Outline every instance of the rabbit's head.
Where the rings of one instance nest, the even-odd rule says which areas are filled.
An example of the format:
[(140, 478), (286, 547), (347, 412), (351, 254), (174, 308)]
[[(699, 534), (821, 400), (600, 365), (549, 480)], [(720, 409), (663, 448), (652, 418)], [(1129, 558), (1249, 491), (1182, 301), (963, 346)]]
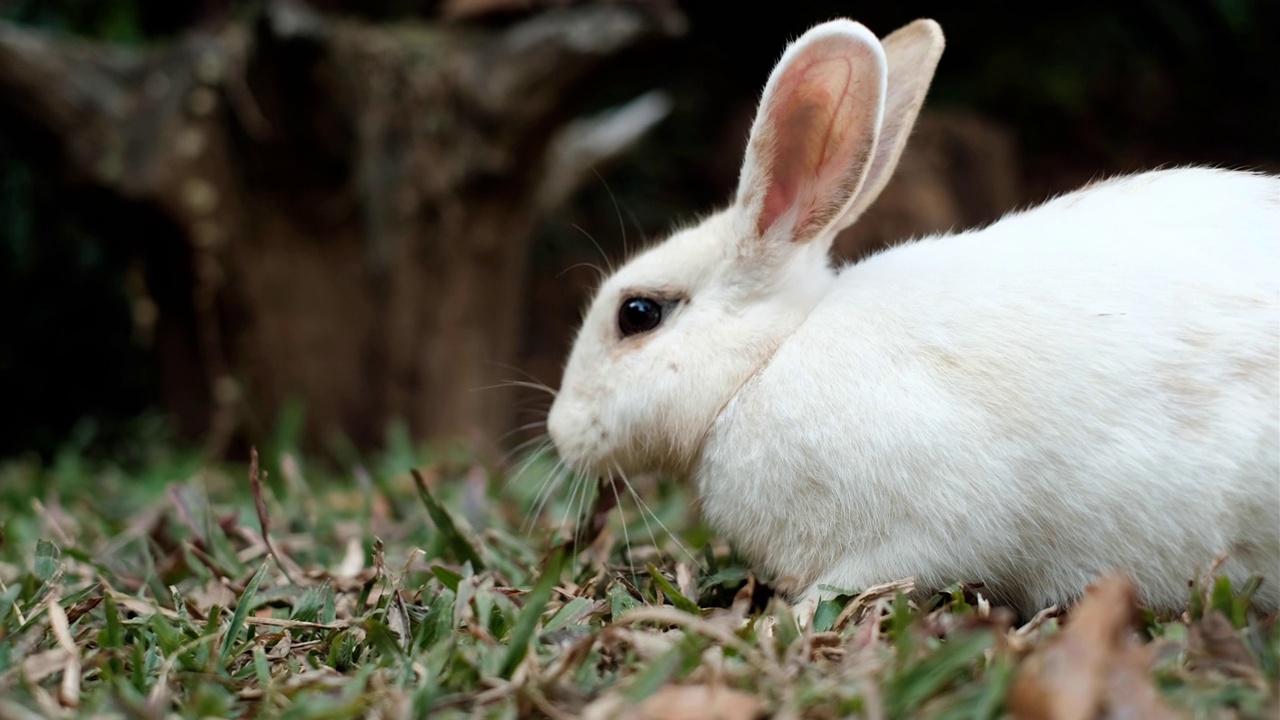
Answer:
[(751, 131), (733, 204), (634, 257), (603, 283), (583, 320), (548, 419), (548, 430), (561, 456), (572, 469), (588, 473), (666, 471), (682, 474), (692, 470), (707, 430), (730, 399), (759, 370), (830, 289), (836, 276), (827, 255), (836, 234), (865, 210), (887, 183), (919, 110), (943, 47), (942, 31), (932, 20), (917, 20), (880, 41), (860, 23), (840, 19), (814, 27), (788, 47), (769, 78)]

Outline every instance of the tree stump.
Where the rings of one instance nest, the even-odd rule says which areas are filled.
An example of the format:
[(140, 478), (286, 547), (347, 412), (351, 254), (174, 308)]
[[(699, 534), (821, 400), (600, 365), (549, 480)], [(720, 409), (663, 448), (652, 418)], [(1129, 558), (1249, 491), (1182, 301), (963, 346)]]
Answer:
[(652, 93), (597, 117), (573, 118), (575, 100), (607, 59), (631, 47), (682, 33), (682, 18), (667, 5), (592, 4), (546, 10), (499, 29), (447, 22), (377, 25), (320, 15), (297, 3), (265, 4), (254, 22), (195, 32), (158, 49), (129, 49), (52, 37), (0, 22), (0, 110), (33, 138), (54, 142), (70, 183), (101, 188), (129, 208), (111, 235), (135, 241), (147, 267), (136, 316), (153, 330), (166, 408), (188, 435), (206, 437), (218, 453), (239, 433), (261, 438), (295, 398), (305, 406), (307, 437), (322, 442), (337, 432), (360, 447), (380, 446), (388, 420), (403, 419), (417, 438), (462, 437), (484, 451), (511, 425), (511, 389), (483, 389), (505, 378), (519, 348), (522, 287), (529, 247), (537, 222), (562, 204), (592, 168), (622, 152), (668, 111), (663, 97)]

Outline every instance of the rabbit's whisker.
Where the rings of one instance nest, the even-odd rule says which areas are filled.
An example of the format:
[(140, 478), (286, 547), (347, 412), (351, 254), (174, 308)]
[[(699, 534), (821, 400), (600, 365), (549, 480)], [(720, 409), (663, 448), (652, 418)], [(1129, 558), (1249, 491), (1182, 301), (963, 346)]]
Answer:
[(618, 490), (619, 479), (622, 475), (621, 469), (615, 464), (614, 468), (615, 473), (609, 480), (609, 484), (614, 494), (615, 500), (615, 505), (622, 528), (624, 537), (625, 559), (627, 568), (632, 565), (632, 557), (633, 553), (629, 535), (628, 525), (625, 510), (621, 501), (621, 495)]
[(531, 389), (546, 393), (554, 398), (559, 392), (542, 383), (536, 382), (517, 380), (507, 380), (492, 385), (480, 386), (470, 389), (473, 392), (500, 389), (519, 388)]
[[(503, 459), (504, 463), (513, 458), (531, 445), (539, 441), (549, 441), (545, 433), (541, 433), (520, 443), (514, 448), (510, 452), (506, 453)], [(543, 425), (545, 421), (539, 420), (521, 425), (508, 431), (501, 436), (501, 441), (504, 442), (511, 437), (516, 434), (537, 428)]]
[(612, 191), (609, 185), (602, 175), (593, 166), (592, 170), (600, 181), (608, 194), (614, 207), (618, 222), (623, 246), (624, 257), (629, 255), (627, 240), (626, 229), (623, 219), (619, 203), (616, 196)]
[[(526, 534), (530, 533), (543, 511), (545, 504), (558, 485), (557, 479), (563, 464), (558, 458), (557, 461), (547, 472), (539, 487), (534, 499), (534, 508), (532, 512), (526, 519), (523, 531)], [(537, 457), (539, 453), (535, 452), (530, 455), (523, 466), (525, 470)], [(546, 447), (550, 445), (549, 439), (546, 444), (540, 447), (540, 451), (545, 451)]]
[[(619, 473), (627, 489), (641, 509), (642, 515), (646, 512), (663, 531), (691, 561), (699, 569), (706, 570), (701, 562), (661, 520), (653, 510), (642, 500), (625, 473)], [(661, 552), (661, 548), (658, 544), (646, 519), (646, 527), (656, 548)]]
[(497, 361), (486, 361), (486, 364), (507, 371), (517, 373), (524, 376), (528, 381), (541, 384), (537, 376), (527, 370), (510, 364)]
[(595, 271), (598, 275), (598, 279), (602, 280), (608, 277), (606, 271), (594, 263), (588, 262), (580, 262), (569, 266), (556, 275), (557, 279), (569, 272), (577, 268), (583, 267), (587, 267)]
[[(597, 242), (593, 236), (577, 224), (572, 224), (573, 227), (585, 236), (595, 247), (603, 259), (608, 270), (608, 275), (614, 274), (615, 269), (601, 245)], [(602, 274), (602, 278), (607, 276)]]

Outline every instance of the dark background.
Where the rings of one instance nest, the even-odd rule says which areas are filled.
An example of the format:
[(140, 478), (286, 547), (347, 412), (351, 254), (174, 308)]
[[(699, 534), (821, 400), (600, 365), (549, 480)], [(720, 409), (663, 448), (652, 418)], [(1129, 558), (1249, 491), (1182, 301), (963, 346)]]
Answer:
[[(981, 117), (1006, 138), (1017, 162), (1012, 206), (1035, 202), (1101, 174), (1190, 162), (1276, 170), (1280, 160), (1279, 3), (1270, 0), (1134, 1), (1108, 3), (797, 2), (764, 4), (754, 11), (733, 10), (728, 3), (678, 3), (688, 23), (684, 36), (618, 55), (595, 74), (577, 103), (583, 111), (611, 106), (658, 86), (671, 94), (673, 113), (622, 159), (540, 226), (530, 252), (519, 364), (551, 386), (593, 276), (583, 269), (559, 274), (575, 262), (601, 260), (587, 233), (613, 258), (622, 256), (624, 232), (630, 246), (724, 202), (732, 189), (753, 104), (784, 44), (815, 23), (836, 16), (853, 17), (881, 36), (919, 16), (939, 20), (948, 42), (925, 109)], [(137, 281), (138, 257), (161, 264), (168, 249), (149, 244), (133, 209), (114, 194), (70, 181), (60, 169), (56, 142), (6, 109), (0, 116), (0, 307), (4, 318), (0, 352), (0, 456), (51, 452), (71, 441), (97, 452), (126, 456), (139, 438), (179, 434), (168, 420), (154, 347), (139, 332), (128, 288)], [(256, 5), (211, 0), (184, 3), (173, 0), (30, 0), (0, 4), (0, 16), (20, 25), (138, 47), (161, 45), (187, 33), (253, 17)], [(311, 4), (327, 13), (357, 15), (377, 23), (438, 22), (443, 9), (435, 2), (317, 0)], [(501, 28), (541, 11), (530, 3), (506, 3), (504, 8), (463, 20), (480, 30)], [(199, 441), (198, 432), (185, 431), (184, 441)], [(159, 236), (167, 219), (153, 216)]]

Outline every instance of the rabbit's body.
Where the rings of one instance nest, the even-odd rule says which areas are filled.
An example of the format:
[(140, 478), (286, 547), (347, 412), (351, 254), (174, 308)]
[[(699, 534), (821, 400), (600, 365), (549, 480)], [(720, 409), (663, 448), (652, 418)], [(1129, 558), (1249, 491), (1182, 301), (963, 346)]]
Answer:
[(1188, 582), (1226, 553), (1224, 569), (1235, 581), (1262, 572), (1259, 606), (1275, 611), (1280, 595), (1280, 177), (1205, 169), (1166, 170), (1097, 183), (980, 230), (902, 244), (836, 272), (826, 257), (835, 233), (855, 220), (887, 183), (916, 116), (942, 49), (941, 29), (922, 19), (879, 41), (863, 25), (839, 20), (816, 27), (788, 48), (766, 85), (733, 204), (632, 259), (604, 282), (582, 324), (547, 426), (563, 459), (576, 470), (600, 474), (663, 470), (696, 480), (707, 519), (773, 580), (811, 603), (826, 585), (849, 592), (912, 575), (922, 591), (973, 581), (1025, 612), (1076, 598), (1098, 574), (1118, 570), (1135, 578), (1146, 602), (1161, 609), (1184, 606)]
[[(1187, 580), (1227, 552), (1225, 570), (1238, 584), (1252, 571), (1280, 566), (1280, 183), (1265, 176), (1207, 170), (1173, 170), (1117, 179), (1013, 216), (983, 230), (900, 245), (842, 270), (827, 295), (725, 407), (709, 432), (696, 473), (707, 519), (772, 576), (803, 592), (824, 584), (852, 591), (912, 573), (922, 587), (936, 589), (958, 580), (982, 580), (995, 595), (1028, 611), (1071, 598), (1100, 573), (1130, 568), (1150, 604), (1174, 608), (1187, 599)], [(1280, 583), (1270, 581), (1259, 592), (1264, 605), (1276, 606)]]

